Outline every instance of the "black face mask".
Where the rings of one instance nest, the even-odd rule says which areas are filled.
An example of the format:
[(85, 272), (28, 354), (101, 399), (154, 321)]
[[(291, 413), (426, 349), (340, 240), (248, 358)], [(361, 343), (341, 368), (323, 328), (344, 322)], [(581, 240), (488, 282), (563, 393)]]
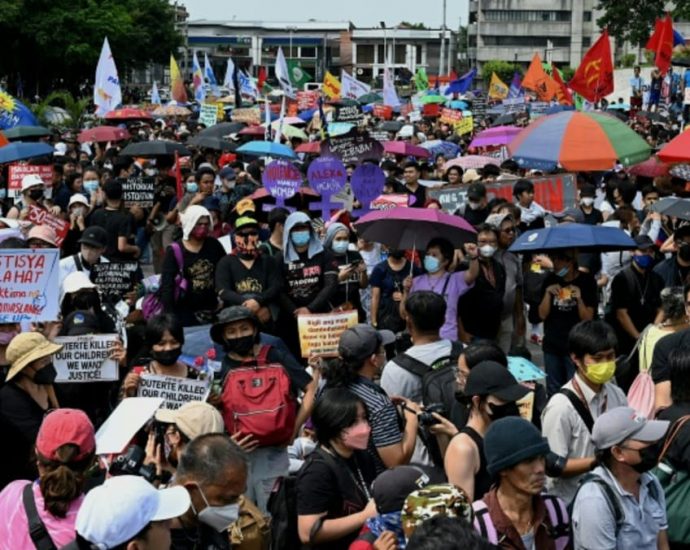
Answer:
[(256, 340), (255, 334), (229, 339), (225, 339), (223, 349), (228, 353), (233, 352), (240, 356), (247, 356), (251, 351)]
[(690, 262), (690, 243), (682, 243), (679, 247), (678, 255), (682, 260), (686, 262)]
[(490, 403), (488, 404), (490, 411), (491, 411), (489, 415), (492, 422), (502, 418), (514, 416), (519, 416), (519, 408), (515, 402), (512, 402), (501, 405)]
[(178, 347), (158, 352), (160, 351), (151, 350), (151, 357), (160, 364), (164, 366), (171, 366), (175, 365), (178, 359), (181, 354), (181, 347)]
[(641, 460), (639, 463), (630, 466), (639, 473), (644, 473), (652, 469), (657, 465), (659, 458), (659, 450), (656, 445), (652, 445), (639, 451), (638, 450)]
[(41, 189), (33, 189), (29, 191), (28, 195), (32, 200), (37, 201), (41, 200), (42, 199), (44, 195), (44, 191)]
[(52, 363), (50, 363), (42, 368), (34, 374), (33, 382), (38, 385), (51, 385), (55, 380), (57, 376), (57, 372), (55, 368)]

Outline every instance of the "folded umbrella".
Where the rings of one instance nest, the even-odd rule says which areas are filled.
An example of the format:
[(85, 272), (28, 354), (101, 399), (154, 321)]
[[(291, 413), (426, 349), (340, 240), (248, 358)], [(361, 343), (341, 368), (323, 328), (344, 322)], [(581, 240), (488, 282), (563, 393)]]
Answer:
[(128, 139), (131, 137), (129, 132), (126, 128), (122, 128), (118, 126), (99, 126), (88, 129), (82, 130), (76, 139), (81, 143), (90, 142), (98, 142), (119, 141)]
[(21, 160), (49, 155), (52, 157), (54, 149), (51, 145), (39, 142), (13, 142), (0, 148), (0, 164), (9, 163)]
[(183, 145), (176, 142), (164, 140), (158, 140), (156, 141), (146, 141), (128, 144), (120, 153), (121, 156), (143, 157), (160, 156), (172, 156), (177, 152), (179, 156), (190, 156), (191, 152)]
[(626, 232), (618, 228), (584, 224), (566, 223), (546, 228), (527, 231), (518, 237), (508, 250), (515, 253), (536, 252), (573, 248), (595, 252), (615, 251), (636, 248), (636, 243)]
[(413, 145), (411, 143), (403, 141), (388, 141), (384, 143), (384, 152), (399, 155), (408, 156), (412, 156), (420, 158), (428, 158), (430, 155), (429, 151), (421, 147)]

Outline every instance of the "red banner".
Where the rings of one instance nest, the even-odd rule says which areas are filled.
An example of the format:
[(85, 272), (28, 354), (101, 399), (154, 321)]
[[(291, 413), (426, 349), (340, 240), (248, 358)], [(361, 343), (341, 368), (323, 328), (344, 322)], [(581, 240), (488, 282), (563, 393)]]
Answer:
[(70, 226), (69, 222), (55, 216), (46, 210), (33, 205), (29, 205), (28, 220), (36, 225), (45, 225), (51, 227), (55, 232), (57, 237), (56, 242), (57, 246), (61, 247), (63, 242), (67, 235)]
[(438, 117), (441, 112), (441, 106), (438, 104), (427, 104), (423, 106), (422, 113), (423, 117)]
[(393, 110), (392, 106), (376, 104), (373, 109), (373, 115), (378, 118), (386, 120), (391, 120), (393, 116)]
[(33, 165), (16, 163), (9, 166), (8, 188), (10, 196), (14, 196), (18, 195), (21, 188), (21, 182), (24, 176), (32, 174), (36, 174), (42, 178), (47, 188), (52, 187), (53, 171), (52, 165)]

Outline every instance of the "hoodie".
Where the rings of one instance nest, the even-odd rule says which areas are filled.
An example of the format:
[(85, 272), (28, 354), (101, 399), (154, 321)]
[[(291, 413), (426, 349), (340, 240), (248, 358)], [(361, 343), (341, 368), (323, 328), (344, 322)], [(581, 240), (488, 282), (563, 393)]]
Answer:
[[(283, 261), (287, 263), (296, 261), (299, 256), (290, 238), (290, 232), (295, 225), (307, 223), (311, 225), (311, 221), (307, 214), (300, 212), (294, 212), (287, 217), (284, 228), (283, 237)], [(307, 254), (309, 259), (313, 258), (316, 254), (323, 252), (324, 248), (312, 229)]]
[(183, 240), (188, 240), (192, 230), (200, 218), (205, 216), (208, 217), (210, 222), (209, 231), (213, 231), (213, 221), (210, 212), (202, 206), (198, 205), (192, 205), (187, 207), (181, 215), (182, 228), (183, 232)]

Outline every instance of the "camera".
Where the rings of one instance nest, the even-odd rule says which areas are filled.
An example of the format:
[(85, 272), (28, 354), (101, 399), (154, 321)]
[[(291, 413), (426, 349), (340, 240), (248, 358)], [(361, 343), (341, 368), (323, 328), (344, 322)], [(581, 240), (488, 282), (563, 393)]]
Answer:
[(147, 465), (143, 465), (145, 457), (145, 451), (139, 446), (133, 445), (128, 447), (125, 453), (118, 456), (110, 466), (109, 471), (110, 475), (114, 476), (119, 475), (134, 475), (142, 477), (151, 484), (156, 480), (156, 470), (155, 465), (151, 464)]
[(561, 477), (564, 469), (567, 462), (567, 458), (559, 455), (553, 452), (549, 452), (545, 457), (545, 472), (548, 477), (556, 478)]
[(446, 416), (447, 415), (445, 407), (443, 403), (433, 403), (426, 406), (422, 412), (418, 416), (418, 420), (420, 425), (426, 426), (430, 426), (440, 423), (431, 413), (436, 413), (442, 416)]

